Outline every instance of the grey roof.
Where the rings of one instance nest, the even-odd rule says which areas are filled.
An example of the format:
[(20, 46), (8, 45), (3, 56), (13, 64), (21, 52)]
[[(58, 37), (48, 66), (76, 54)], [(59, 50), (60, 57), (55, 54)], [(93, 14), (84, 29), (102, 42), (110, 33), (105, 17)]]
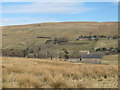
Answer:
[(99, 54), (83, 54), (82, 53), (81, 58), (101, 58), (103, 56)]

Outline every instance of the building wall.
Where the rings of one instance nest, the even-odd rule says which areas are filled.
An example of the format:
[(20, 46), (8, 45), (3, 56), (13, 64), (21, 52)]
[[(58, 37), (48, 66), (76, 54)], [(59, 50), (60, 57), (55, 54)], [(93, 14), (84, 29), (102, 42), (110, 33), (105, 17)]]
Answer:
[(101, 60), (96, 58), (82, 58), (81, 62), (86, 63), (93, 63), (100, 64), (101, 62)]

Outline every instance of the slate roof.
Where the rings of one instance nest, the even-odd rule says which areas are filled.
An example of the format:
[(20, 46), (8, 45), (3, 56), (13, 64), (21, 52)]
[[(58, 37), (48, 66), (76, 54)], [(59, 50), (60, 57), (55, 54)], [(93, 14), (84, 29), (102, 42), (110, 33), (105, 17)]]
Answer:
[(101, 58), (103, 56), (99, 54), (83, 54), (82, 53), (81, 58)]

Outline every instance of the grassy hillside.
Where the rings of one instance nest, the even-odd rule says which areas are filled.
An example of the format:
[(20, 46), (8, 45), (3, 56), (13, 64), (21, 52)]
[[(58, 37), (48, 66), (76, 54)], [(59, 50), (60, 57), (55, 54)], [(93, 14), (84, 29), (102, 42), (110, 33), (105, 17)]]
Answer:
[(112, 40), (102, 39), (100, 40), (96, 43), (95, 48), (110, 47), (115, 47), (113, 48), (118, 47), (118, 40), (116, 39), (117, 40)]
[[(61, 61), (58, 59), (52, 59), (54, 60), (46, 59), (36, 59), (20, 58), (16, 58), (4, 57), (2, 58), (3, 62), (2, 67), (3, 73), (2, 71), (3, 77), (3, 84), (2, 82), (3, 88), (117, 88), (118, 86), (118, 66), (116, 65), (103, 65), (89, 64), (73, 63), (62, 61)], [(107, 57), (106, 58), (107, 60)]]
[[(40, 56), (45, 56), (44, 59), (28, 58), (6, 57), (2, 58), (3, 62), (2, 66), (3, 76), (3, 82), (2, 84), (3, 88), (117, 88), (118, 84), (118, 65), (118, 55), (106, 55), (101, 58), (101, 60), (102, 64), (96, 65), (98, 64), (78, 63), (72, 63), (65, 61), (61, 59), (54, 59), (59, 56), (59, 52), (64, 52), (62, 51), (66, 49), (69, 53), (69, 56), (76, 55), (76, 51), (78, 56), (80, 55), (79, 51), (83, 53), (85, 53), (85, 51), (94, 51), (94, 48), (110, 47), (114, 47), (114, 48), (118, 47), (118, 44), (117, 39), (113, 39), (109, 40), (106, 38), (98, 40), (82, 40), (84, 41), (76, 40), (79, 36), (83, 35), (93, 35), (97, 34), (98, 35), (113, 36), (118, 35), (118, 23), (114, 22), (62, 22), (58, 23), (43, 23), (27, 25), (5, 26), (2, 30), (2, 39), (3, 43), (2, 44), (2, 48), (8, 50), (5, 52), (16, 54), (20, 54), (19, 52), (15, 51), (14, 50), (14, 49), (18, 49), (18, 51), (25, 51), (21, 49), (25, 49), (29, 46), (31, 46), (29, 50), (29, 54), (34, 53)], [(50, 40), (49, 39), (41, 38), (36, 38), (38, 37), (51, 37), (50, 39), (58, 38), (62, 38), (63, 37), (68, 39), (69, 41), (68, 42), (64, 42), (57, 44), (47, 44), (45, 45), (46, 40)], [(48, 58), (46, 59), (45, 59), (47, 56), (53, 56), (52, 60)], [(54, 57), (55, 54), (56, 57)]]
[[(118, 33), (118, 28), (117, 30), (118, 23), (114, 22), (61, 22), (59, 23), (43, 23), (37, 24), (25, 25), (7, 26), (3, 27), (3, 31), (2, 35), (3, 39), (3, 48), (12, 48), (23, 49), (30, 45), (34, 44), (37, 45), (44, 44), (47, 39), (42, 39), (36, 37), (40, 36), (47, 36), (52, 38), (59, 37), (64, 37), (69, 39), (70, 40), (74, 40), (81, 35), (94, 35), (94, 34), (110, 36), (117, 35)], [(88, 49), (93, 47), (89, 47), (89, 46), (93, 46), (89, 44), (90, 45), (88, 46), (84, 46), (80, 48), (85, 48)], [(23, 45), (21, 45), (21, 43), (26, 43)], [(78, 46), (73, 46), (74, 48)], [(69, 46), (64, 46), (67, 47)], [(59, 47), (61, 47), (60, 45)]]
[(118, 55), (107, 55), (103, 56), (102, 60), (101, 60), (103, 64), (107, 64), (118, 65)]

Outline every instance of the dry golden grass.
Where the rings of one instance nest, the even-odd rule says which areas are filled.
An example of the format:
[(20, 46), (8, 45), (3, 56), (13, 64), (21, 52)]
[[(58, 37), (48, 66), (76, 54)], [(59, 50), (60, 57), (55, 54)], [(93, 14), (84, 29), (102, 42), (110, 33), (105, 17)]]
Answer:
[(3, 72), (3, 85), (2, 83), (3, 88), (102, 88), (106, 87), (113, 88), (117, 87), (118, 83), (117, 84), (118, 74), (118, 69), (117, 65), (105, 65), (87, 64), (81, 64), (66, 62), (61, 60), (55, 59), (51, 60), (49, 59), (45, 60), (41, 59), (34, 59), (22, 58), (18, 58), (4, 57), (2, 58), (3, 62), (2, 68)]

